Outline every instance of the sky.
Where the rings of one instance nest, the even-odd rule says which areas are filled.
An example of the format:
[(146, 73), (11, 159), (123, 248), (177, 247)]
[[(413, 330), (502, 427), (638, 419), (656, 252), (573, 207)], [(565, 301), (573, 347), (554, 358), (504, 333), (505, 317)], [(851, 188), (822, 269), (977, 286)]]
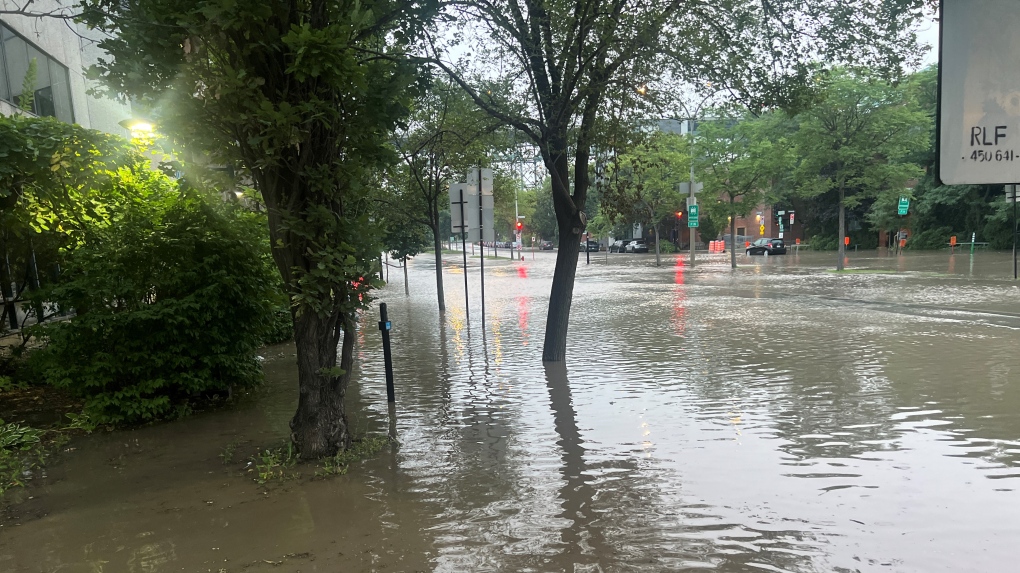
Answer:
[(938, 41), (939, 29), (938, 22), (931, 20), (922, 23), (918, 32), (918, 39), (920, 43), (929, 45), (930, 48), (922, 63), (922, 67), (932, 64), (937, 63), (938, 59)]

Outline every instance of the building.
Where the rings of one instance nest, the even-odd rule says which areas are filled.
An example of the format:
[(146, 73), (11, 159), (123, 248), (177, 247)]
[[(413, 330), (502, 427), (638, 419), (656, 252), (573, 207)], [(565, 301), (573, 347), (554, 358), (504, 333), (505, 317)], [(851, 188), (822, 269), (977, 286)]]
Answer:
[[(92, 95), (88, 91), (99, 86), (86, 77), (87, 68), (96, 62), (102, 53), (97, 47), (98, 33), (68, 19), (0, 14), (0, 115), (20, 113), (19, 105), (30, 65), (35, 61), (35, 77), (28, 103), (32, 113), (127, 137), (130, 133), (119, 124), (132, 116), (130, 104)], [(29, 5), (32, 13), (43, 14), (67, 10), (69, 3), (56, 0), (37, 0)], [(16, 10), (17, 4), (8, 0), (0, 0), (0, 8)]]

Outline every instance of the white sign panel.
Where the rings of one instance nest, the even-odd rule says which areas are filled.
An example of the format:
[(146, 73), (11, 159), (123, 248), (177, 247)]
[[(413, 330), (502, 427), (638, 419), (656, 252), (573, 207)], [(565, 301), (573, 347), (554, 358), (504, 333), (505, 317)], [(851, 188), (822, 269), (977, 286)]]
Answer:
[(480, 168), (473, 168), (468, 171), (466, 178), (468, 185), (476, 185), (480, 173), (482, 178), (482, 196), (491, 196), (493, 193), (493, 170), (488, 168), (478, 169)]
[(1020, 182), (1020, 0), (943, 0), (942, 25), (941, 65), (940, 162), (940, 177), (945, 184), (1004, 184)]

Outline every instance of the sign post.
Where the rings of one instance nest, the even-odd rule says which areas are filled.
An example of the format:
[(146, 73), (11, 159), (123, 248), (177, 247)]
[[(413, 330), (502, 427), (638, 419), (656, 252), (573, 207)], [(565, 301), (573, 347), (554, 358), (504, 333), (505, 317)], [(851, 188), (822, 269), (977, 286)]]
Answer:
[(909, 206), (909, 198), (904, 196), (900, 196), (898, 203), (898, 209), (897, 211), (899, 216), (904, 216), (908, 214)]
[(1016, 207), (1018, 200), (1017, 185), (1006, 185), (1006, 195), (1007, 201), (1012, 203), (1013, 217), (1014, 221), (1013, 246), (1014, 280), (1017, 280), (1018, 276), (1017, 247), (1017, 236), (1018, 232), (1017, 215), (1017, 209)]
[[(1020, 37), (1015, 33), (1020, 25), (1020, 4), (1014, 0), (941, 0), (937, 138), (939, 165), (939, 177), (944, 184), (1001, 184), (1013, 187), (1020, 179), (1020, 80), (1017, 74), (1003, 71), (1020, 69)], [(1016, 244), (1017, 220), (1014, 213), (1014, 279), (1017, 279)], [(971, 255), (974, 249), (975, 237), (971, 238)]]

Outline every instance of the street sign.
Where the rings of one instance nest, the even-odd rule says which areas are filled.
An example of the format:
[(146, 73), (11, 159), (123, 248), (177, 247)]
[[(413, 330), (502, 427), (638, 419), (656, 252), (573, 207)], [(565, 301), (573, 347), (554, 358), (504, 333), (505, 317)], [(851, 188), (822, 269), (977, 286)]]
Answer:
[[(467, 232), (467, 242), (475, 242), (482, 240), (489, 242), (495, 242), (494, 215), (494, 198), (491, 192), (491, 174), (489, 178), (490, 192), (481, 196), (479, 205), (478, 185), (470, 183), (454, 183), (450, 185), (449, 194), (451, 221), (451, 232), (457, 234)], [(483, 192), (486, 186), (484, 170), (483, 169)], [(480, 236), (479, 232), (479, 226), (483, 228)], [(477, 169), (474, 179), (477, 183)], [(464, 199), (461, 206), (461, 195)], [(469, 174), (468, 180), (473, 179)]]
[(942, 0), (940, 62), (940, 109), (938, 121), (939, 175), (944, 184), (1008, 184), (1020, 181), (1020, 100), (1017, 96), (1020, 85), (1017, 74), (1003, 71), (1020, 69), (1020, 47), (1016, 31), (1020, 25), (1020, 4), (1014, 0)]
[(695, 204), (688, 206), (688, 224), (689, 228), (695, 228), (699, 226), (699, 206)]
[(789, 223), (791, 226), (794, 225), (795, 215), (795, 211), (790, 211), (788, 212), (789, 216)]
[(493, 170), (486, 168), (471, 168), (468, 172), (466, 180), (468, 185), (477, 185), (479, 174), (481, 175), (482, 181), (482, 195), (484, 196), (493, 194)]
[(765, 228), (764, 224), (761, 224), (760, 227), (760, 235), (763, 236), (764, 236), (765, 232)]
[(901, 196), (898, 203), (898, 215), (902, 216), (907, 215), (909, 208), (909, 198)]
[(782, 238), (782, 233), (785, 231), (784, 226), (782, 221), (780, 221), (779, 226), (780, 238)]

